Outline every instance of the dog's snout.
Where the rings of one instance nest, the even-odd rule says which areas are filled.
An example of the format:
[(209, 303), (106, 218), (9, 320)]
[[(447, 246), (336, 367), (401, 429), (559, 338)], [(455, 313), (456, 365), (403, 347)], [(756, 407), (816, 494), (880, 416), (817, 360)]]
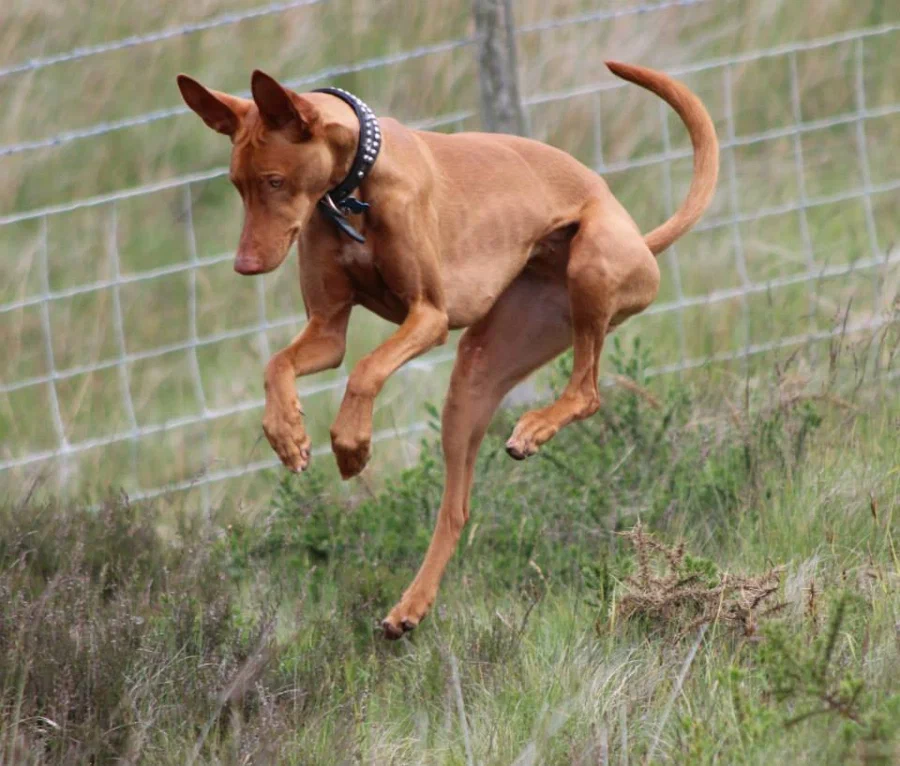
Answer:
[(241, 275), (253, 275), (262, 273), (264, 270), (264, 265), (261, 259), (251, 256), (247, 256), (239, 253), (235, 258), (234, 263), (234, 270)]

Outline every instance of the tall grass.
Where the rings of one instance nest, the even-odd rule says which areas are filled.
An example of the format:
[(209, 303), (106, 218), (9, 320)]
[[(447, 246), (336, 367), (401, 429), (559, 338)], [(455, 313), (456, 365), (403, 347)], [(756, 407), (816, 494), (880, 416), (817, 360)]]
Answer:
[[(651, 380), (647, 371), (679, 359), (896, 313), (897, 269), (885, 268), (767, 292), (631, 321), (609, 343), (603, 366), (614, 382), (597, 417), (568, 428), (526, 465), (511, 464), (501, 448), (518, 411), (500, 412), (480, 456), (471, 518), (435, 610), (408, 640), (386, 645), (374, 629), (419, 565), (441, 494), (442, 468), (435, 438), (375, 450), (379, 459), (359, 481), (340, 489), (327, 457), (301, 478), (273, 471), (215, 486), (208, 518), (197, 513), (199, 491), (137, 504), (114, 488), (141, 489), (263, 457), (258, 411), (161, 433), (138, 444), (120, 444), (0, 477), (0, 764), (374, 764), (894, 763), (900, 758), (898, 514), (900, 496), (900, 411), (896, 394), (898, 326)], [(178, 104), (173, 75), (186, 70), (213, 87), (240, 92), (257, 66), (285, 78), (472, 33), (467, 2), (415, 4), (334, 1), (270, 18), (0, 79), (0, 145)], [(665, 67), (897, 20), (900, 10), (889, 2), (716, 0), (696, 6), (519, 36), (525, 96), (594, 82), (606, 57)], [(851, 262), (891, 250), (899, 233), (895, 195), (872, 195), (870, 208), (855, 200), (688, 236), (665, 260), (662, 301), (675, 297), (676, 276), (689, 297), (740, 285), (734, 242), (742, 243), (750, 280), (758, 282), (807, 270), (807, 231), (817, 267)], [(0, 211), (22, 210), (225, 164), (229, 148), (190, 115), (1, 160)], [(46, 230), (52, 290), (111, 277), (113, 236), (126, 275), (188, 259), (183, 195), (162, 193), (52, 218)], [(96, 5), (15, 0), (0, 7), (0, 65), (255, 5), (252, 0)], [(635, 88), (529, 107), (530, 131), (592, 165), (638, 158), (663, 150), (658, 103)], [(336, 80), (385, 112), (410, 120), (477, 106), (474, 51), (463, 49)], [(724, 182), (710, 216), (750, 211), (801, 197), (789, 138), (727, 152), (739, 182), (736, 202)], [(111, 289), (51, 302), (49, 316), (58, 370), (118, 355)], [(186, 338), (188, 282), (179, 276), (137, 283), (121, 291), (127, 349), (140, 351)], [(788, 56), (733, 67), (733, 124), (738, 135), (793, 125)], [(854, 47), (838, 45), (796, 55), (801, 117), (811, 121), (855, 110)], [(61, 415), (69, 440), (94, 438), (127, 427), (119, 369), (59, 382)], [(213, 343), (197, 352), (207, 405), (217, 408), (258, 396), (266, 343), (256, 337)], [(169, 354), (126, 370), (140, 425), (199, 411), (187, 354)], [(256, 321), (257, 285), (235, 277), (225, 262), (197, 269), (198, 333), (206, 336)], [(808, 197), (862, 186), (855, 127), (801, 136)], [(44, 387), (0, 396), (0, 457), (56, 446)], [(232, 250), (241, 218), (236, 195), (222, 182), (191, 188), (198, 256)], [(39, 306), (0, 315), (4, 383), (48, 372)], [(0, 229), (1, 302), (39, 293), (39, 224)], [(378, 428), (435, 417), (445, 372), (399, 374), (380, 398)], [(645, 230), (667, 216), (663, 170), (653, 167), (609, 174), (609, 183)], [(895, 104), (894, 33), (865, 43), (864, 82), (868, 107)], [(898, 118), (891, 114), (863, 125), (873, 184), (897, 178)], [(295, 263), (263, 280), (269, 319), (298, 311)], [(516, 2), (518, 24), (638, 3)], [(686, 77), (728, 135), (721, 70)], [(754, 582), (774, 568), (782, 574), (768, 601), (728, 600), (726, 584)], [(361, 313), (351, 326), (351, 364), (389, 330)], [(306, 403), (314, 436), (323, 445), (339, 396), (325, 394)], [(658, 568), (623, 536), (639, 524), (672, 556)], [(710, 609), (716, 595), (753, 612), (751, 621)], [(557, 390), (571, 363), (564, 356), (538, 390)], [(676, 197), (687, 185), (690, 164), (671, 163)], [(672, 147), (686, 148), (686, 136), (670, 116)], [(267, 333), (274, 349), (298, 328)], [(477, 128), (475, 118), (446, 129)]]
[[(435, 610), (409, 640), (386, 644), (375, 624), (411, 575), (425, 546), (441, 484), (434, 442), (424, 444), (419, 462), (381, 491), (346, 502), (320, 473), (282, 480), (265, 512), (248, 517), (222, 508), (209, 520), (159, 503), (136, 506), (113, 496), (96, 512), (69, 503), (4, 505), (0, 522), (0, 761), (11, 764), (138, 763), (142, 764), (545, 763), (890, 763), (898, 754), (900, 667), (896, 632), (900, 487), (897, 397), (882, 388), (806, 381), (790, 363), (778, 366), (751, 391), (738, 382), (729, 397), (711, 397), (708, 385), (648, 383), (642, 376), (647, 354), (639, 349), (613, 357), (626, 384), (608, 392), (604, 415), (562, 432), (552, 448), (527, 466), (511, 466), (503, 451), (505, 427), (490, 435), (480, 463), (471, 519)], [(687, 553), (666, 553), (679, 573), (674, 580), (655, 569), (642, 533), (635, 550), (621, 534), (641, 521), (663, 545), (683, 541)], [(774, 566), (780, 569), (770, 603), (724, 591), (719, 609), (690, 606), (718, 599), (720, 582), (744, 587)], [(739, 603), (756, 612), (752, 620), (731, 619)]]

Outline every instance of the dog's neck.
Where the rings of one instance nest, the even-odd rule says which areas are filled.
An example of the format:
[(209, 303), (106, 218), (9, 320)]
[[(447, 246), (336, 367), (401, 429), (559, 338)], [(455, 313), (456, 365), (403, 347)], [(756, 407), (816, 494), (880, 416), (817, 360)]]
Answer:
[[(359, 146), (361, 125), (353, 108), (347, 103), (331, 94), (316, 92), (303, 95), (314, 103), (323, 118), (325, 135), (333, 155), (333, 167), (329, 180), (329, 189), (333, 188), (346, 178), (353, 164)], [(376, 161), (367, 171), (366, 179), (372, 178), (378, 170), (380, 164)]]
[[(340, 88), (322, 88), (315, 92), (326, 94), (346, 105), (354, 115), (355, 129), (349, 129), (342, 116), (340, 123), (326, 124), (326, 138), (336, 146), (344, 148), (344, 163), (335, 158), (335, 168), (349, 164), (342, 179), (338, 182), (332, 173), (331, 186), (318, 203), (319, 211), (332, 221), (343, 234), (360, 243), (365, 243), (365, 237), (348, 221), (348, 216), (363, 213), (369, 209), (370, 205), (356, 196), (361, 186), (371, 172), (380, 152), (382, 139), (378, 121), (372, 109), (356, 96)], [(347, 140), (355, 134), (355, 141)], [(347, 149), (352, 146), (352, 157)]]
[(334, 166), (329, 181), (329, 189), (333, 188), (345, 178), (349, 172), (355, 156), (359, 139), (359, 125), (355, 115), (351, 112), (348, 119), (330, 123), (326, 127), (326, 134), (334, 156)]

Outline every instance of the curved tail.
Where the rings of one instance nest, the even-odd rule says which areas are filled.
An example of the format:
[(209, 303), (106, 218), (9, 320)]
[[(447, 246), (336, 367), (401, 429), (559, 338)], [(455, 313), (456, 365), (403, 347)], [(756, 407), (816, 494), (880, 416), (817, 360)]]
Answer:
[(689, 230), (699, 219), (708, 206), (714, 194), (719, 170), (718, 143), (713, 122), (701, 101), (685, 86), (663, 73), (646, 68), (607, 60), (606, 65), (616, 76), (634, 83), (656, 94), (670, 105), (683, 121), (688, 131), (694, 150), (693, 176), (687, 196), (678, 211), (664, 223), (645, 235), (645, 243), (654, 255), (658, 255)]

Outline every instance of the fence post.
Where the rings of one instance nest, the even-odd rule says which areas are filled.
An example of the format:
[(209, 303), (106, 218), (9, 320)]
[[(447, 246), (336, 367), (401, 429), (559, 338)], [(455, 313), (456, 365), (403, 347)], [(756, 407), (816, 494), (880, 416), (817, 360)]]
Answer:
[(473, 11), (478, 41), (479, 73), (481, 97), (481, 115), (484, 128), (489, 131), (526, 135), (524, 112), (519, 93), (516, 59), (516, 45), (511, 0), (473, 0)]

